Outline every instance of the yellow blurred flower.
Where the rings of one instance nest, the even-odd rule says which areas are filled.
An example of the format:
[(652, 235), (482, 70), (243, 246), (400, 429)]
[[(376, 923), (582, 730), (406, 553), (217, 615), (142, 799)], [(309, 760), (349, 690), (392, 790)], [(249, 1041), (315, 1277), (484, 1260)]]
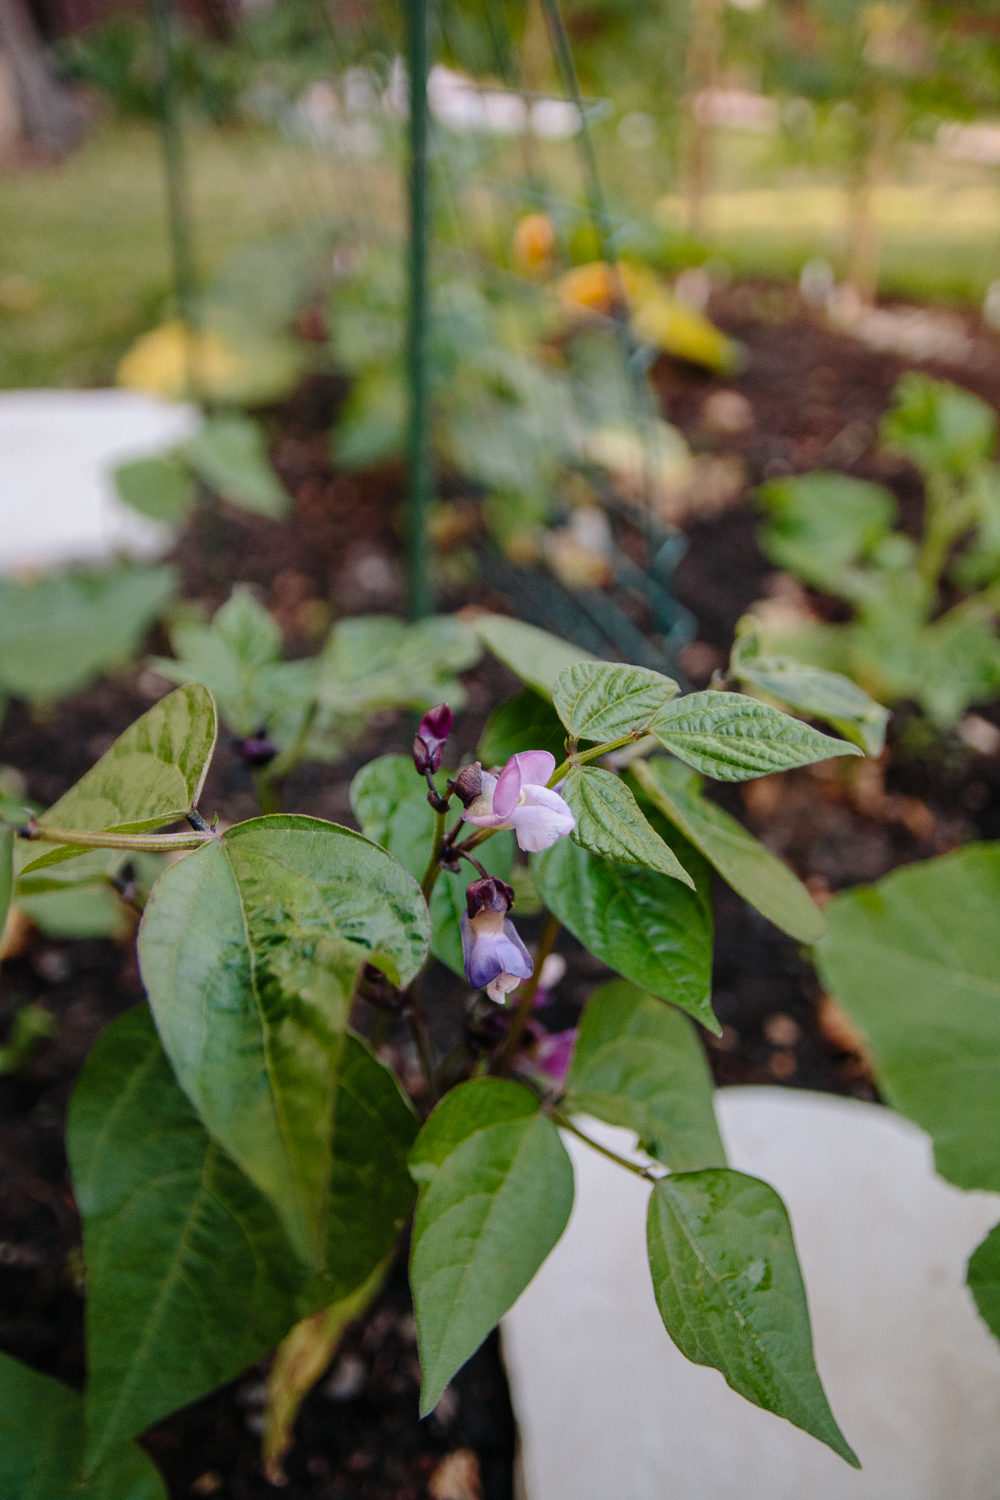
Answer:
[(513, 239), (513, 250), (516, 263), (524, 270), (537, 270), (544, 267), (549, 260), (556, 243), (555, 229), (550, 218), (545, 213), (534, 213), (522, 217), (516, 227)]
[(116, 375), (118, 385), (173, 399), (204, 399), (250, 405), (280, 397), (293, 387), (302, 367), (301, 348), (285, 337), (262, 337), (253, 331), (245, 333), (241, 327), (209, 326), (194, 330), (178, 320), (166, 323), (139, 338), (118, 364)]

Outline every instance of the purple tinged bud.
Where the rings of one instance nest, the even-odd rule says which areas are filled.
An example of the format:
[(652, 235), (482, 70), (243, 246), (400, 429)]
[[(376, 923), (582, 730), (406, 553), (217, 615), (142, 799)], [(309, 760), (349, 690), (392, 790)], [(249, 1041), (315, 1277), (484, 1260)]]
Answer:
[(269, 737), (264, 729), (259, 729), (257, 733), (235, 742), (235, 746), (243, 760), (252, 768), (261, 768), (275, 759), (278, 754), (278, 748)]
[(421, 720), (413, 746), (413, 760), (418, 774), (435, 773), (440, 767), (444, 747), (453, 725), (453, 714), (447, 704), (440, 704), (428, 711)]
[(466, 896), (468, 917), (475, 920), (483, 912), (496, 913), (506, 916), (514, 902), (514, 890), (504, 882), (494, 877), (487, 877), (471, 882), (467, 888)]

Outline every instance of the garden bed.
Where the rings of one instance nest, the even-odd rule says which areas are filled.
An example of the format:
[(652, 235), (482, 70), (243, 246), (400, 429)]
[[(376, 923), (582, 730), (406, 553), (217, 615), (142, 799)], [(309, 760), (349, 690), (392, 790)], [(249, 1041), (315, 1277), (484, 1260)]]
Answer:
[[(0, 1345), (31, 1365), (79, 1386), (84, 1372), (79, 1230), (63, 1153), (64, 1114), (72, 1083), (101, 1026), (142, 998), (132, 942), (55, 942), (33, 931), (0, 976), (0, 1025), (28, 1000), (37, 1000), (57, 1018), (58, 1031), (23, 1072), (0, 1079), (0, 1149), (4, 1164), (0, 1218)], [(725, 383), (663, 360), (653, 372), (665, 413), (699, 450), (740, 455), (750, 483), (824, 465), (885, 483), (898, 495), (905, 528), (918, 531), (921, 493), (914, 470), (874, 449), (878, 422), (906, 360), (832, 330), (787, 287), (742, 282), (716, 295), (710, 311), (750, 352), (746, 373)], [(295, 499), (295, 518), (287, 527), (228, 511), (201, 518), (176, 548), (186, 595), (216, 606), (236, 580), (259, 585), (295, 653), (311, 649), (329, 621), (327, 601), (335, 598), (339, 614), (399, 610), (402, 600), (398, 529), (401, 474), (391, 467), (363, 477), (330, 473), (327, 433), (342, 388), (317, 376), (274, 416), (274, 459)], [(485, 1500), (510, 1500), (514, 1428), (494, 1337), (464, 1370), (432, 1418), (419, 1424), (416, 1334), (401, 1272), (347, 1336), (336, 1362), (303, 1406), (285, 1494), (373, 1500), (420, 1500), (442, 1454), (470, 1447), (478, 1457)], [(918, 759), (905, 749), (906, 710), (895, 717), (884, 762), (832, 762), (784, 775), (712, 792), (794, 867), (817, 898), (975, 838), (1000, 838), (1000, 759), (944, 737)], [(873, 1099), (875, 1093), (864, 1057), (822, 998), (813, 971), (795, 944), (720, 885), (716, 910), (715, 1007), (725, 1030), (708, 1050), (718, 1084), (782, 1083)], [(60, 704), (50, 719), (35, 723), (20, 702), (10, 707), (0, 735), (0, 760), (24, 773), (28, 795), (45, 805), (55, 800), (163, 690), (163, 681), (141, 667)], [(215, 1494), (249, 1500), (274, 1493), (260, 1472), (261, 1369), (159, 1425), (146, 1440), (175, 1497)], [(726, 658), (738, 616), (772, 587), (773, 569), (754, 544), (754, 512), (742, 503), (688, 527), (689, 549), (675, 576), (676, 594), (698, 620), (698, 640), (683, 659), (693, 686), (702, 687)], [(336, 766), (302, 766), (287, 786), (287, 808), (353, 824), (347, 793), (353, 772), (374, 754), (406, 751), (413, 728), (403, 714), (375, 720), (357, 751)], [(928, 373), (957, 381), (1000, 407), (1000, 341), (968, 314), (972, 356), (967, 365), (924, 364)], [(226, 742), (221, 743), (201, 805), (231, 822), (257, 811), (249, 770)], [(487, 659), (468, 676), (469, 708), (457, 721), (458, 749), (472, 751), (489, 710), (518, 686), (506, 669)], [(604, 970), (565, 934), (567, 973), (542, 1017), (554, 1031), (570, 1024)], [(466, 989), (440, 965), (431, 1024), (442, 1052), (459, 1039)], [(738, 433), (721, 434), (705, 423), (705, 400), (724, 385), (749, 399), (754, 420)], [(504, 597), (479, 585), (465, 593), (456, 586), (441, 604), (505, 607)], [(980, 714), (1000, 725), (1000, 705)], [(523, 923), (526, 938), (537, 936), (536, 920)]]

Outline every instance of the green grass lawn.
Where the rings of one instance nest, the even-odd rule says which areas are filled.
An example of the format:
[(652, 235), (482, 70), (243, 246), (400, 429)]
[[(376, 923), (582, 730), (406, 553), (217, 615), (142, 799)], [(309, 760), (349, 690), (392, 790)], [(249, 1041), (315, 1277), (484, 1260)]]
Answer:
[[(104, 124), (60, 166), (0, 176), (0, 387), (47, 386), (84, 387), (112, 383), (117, 361), (137, 335), (157, 323), (170, 308), (171, 276), (159, 142), (154, 127)], [(189, 133), (188, 148), (199, 271), (206, 276), (236, 247), (268, 235), (305, 230), (322, 221), (358, 212), (357, 164), (338, 164), (320, 157), (312, 148), (263, 131), (222, 132), (205, 129)], [(365, 166), (366, 176), (374, 179), (375, 199), (390, 216), (394, 211), (386, 168)]]

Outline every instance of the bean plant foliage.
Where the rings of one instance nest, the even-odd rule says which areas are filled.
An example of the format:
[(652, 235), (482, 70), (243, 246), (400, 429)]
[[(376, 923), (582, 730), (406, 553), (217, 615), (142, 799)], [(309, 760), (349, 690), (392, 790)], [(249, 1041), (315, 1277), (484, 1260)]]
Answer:
[[(0, 1363), (0, 1480), (12, 1494), (30, 1466), (41, 1500), (78, 1492), (108, 1500), (152, 1500), (165, 1490), (135, 1439), (154, 1423), (226, 1382), (282, 1343), (345, 1324), (372, 1297), (406, 1227), (426, 1413), (523, 1291), (566, 1230), (575, 1191), (565, 1132), (587, 1139), (594, 1119), (631, 1131), (638, 1151), (613, 1156), (649, 1184), (648, 1254), (653, 1293), (669, 1335), (690, 1360), (715, 1367), (735, 1390), (858, 1463), (830, 1411), (813, 1360), (808, 1308), (787, 1213), (773, 1188), (729, 1168), (714, 1116), (710, 1077), (694, 1021), (717, 1033), (710, 992), (713, 868), (770, 920), (802, 942), (823, 940), (823, 918), (789, 870), (704, 794), (702, 777), (738, 781), (861, 750), (757, 699), (722, 690), (682, 695), (673, 680), (645, 668), (595, 661), (568, 643), (498, 615), (425, 621), (414, 636), (396, 622), (357, 622), (360, 658), (341, 625), (317, 662), (282, 664), (266, 621), (238, 594), (221, 621), (175, 633), (177, 686), (137, 721), (51, 810), (20, 824), (11, 819), (0, 842), (5, 899), (148, 861), (145, 878), (117, 884), (142, 911), (137, 948), (148, 1002), (109, 1025), (94, 1046), (71, 1100), (67, 1148), (85, 1235), (88, 1382), (81, 1396), (6, 1357)], [(454, 708), (438, 701), (422, 716), (411, 756), (382, 755), (356, 774), (351, 801), (361, 831), (280, 809), (222, 828), (198, 806), (217, 734), (215, 690), (231, 724), (245, 736), (268, 711), (276, 733), (289, 699), (301, 723), (384, 699), (410, 701), (473, 659), (484, 645), (520, 674), (525, 687), (489, 719), (479, 760), (445, 769)], [(573, 1032), (550, 1035), (531, 1016), (538, 986), (562, 923), (618, 976), (594, 992)], [(432, 1045), (436, 958), (467, 978), (470, 994), (465, 1045), (445, 1058)], [(549, 911), (533, 953), (515, 926), (515, 892), (529, 891)], [(389, 1026), (412, 1034), (405, 1090), (379, 1040)], [(279, 1455), (290, 1435), (265, 1437)]]

